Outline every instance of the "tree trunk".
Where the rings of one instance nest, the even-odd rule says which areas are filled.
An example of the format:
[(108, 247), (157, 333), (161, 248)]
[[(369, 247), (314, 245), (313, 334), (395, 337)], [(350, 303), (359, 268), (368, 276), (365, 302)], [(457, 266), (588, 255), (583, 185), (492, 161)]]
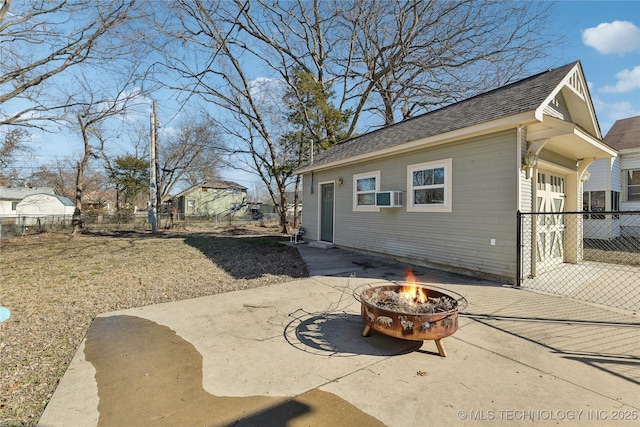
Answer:
[(294, 195), (294, 202), (293, 227), (295, 229), (299, 229), (301, 224), (300, 223), (300, 219), (298, 214), (299, 196), (299, 190), (300, 188), (301, 176), (297, 174), (295, 182)]
[(284, 234), (288, 233), (287, 207), (287, 203), (284, 183), (279, 182), (278, 187), (280, 198), (280, 207), (279, 211), (280, 219), (280, 223), (282, 228), (281, 232)]
[(81, 205), (82, 201), (83, 185), (83, 180), (84, 170), (87, 162), (85, 154), (82, 161), (77, 164), (76, 186), (75, 195), (75, 206), (74, 213), (72, 219), (72, 224), (73, 228), (72, 235), (76, 236), (82, 232), (83, 225), (82, 222), (82, 209)]
[(77, 165), (75, 201), (75, 208), (72, 220), (73, 231), (71, 235), (76, 236), (82, 232), (83, 225), (82, 216), (82, 199), (84, 183), (84, 172), (87, 166), (89, 158), (92, 152), (89, 142), (89, 136), (87, 132), (89, 125), (83, 121), (81, 115), (78, 114), (77, 119), (80, 126), (84, 145), (84, 151), (82, 159)]

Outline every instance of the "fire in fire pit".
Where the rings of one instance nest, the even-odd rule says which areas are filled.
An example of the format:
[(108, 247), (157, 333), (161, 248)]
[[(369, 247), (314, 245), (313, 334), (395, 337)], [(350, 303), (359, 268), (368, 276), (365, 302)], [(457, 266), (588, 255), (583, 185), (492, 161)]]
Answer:
[(458, 311), (466, 305), (466, 300), (461, 296), (457, 299), (449, 294), (450, 292), (416, 282), (412, 272), (408, 270), (405, 284), (391, 284), (369, 287), (355, 297), (361, 302), (361, 316), (366, 326), (362, 335), (369, 336), (372, 329), (384, 334), (398, 338), (410, 340), (434, 340), (441, 356), (446, 358), (446, 352), (442, 343), (441, 339), (453, 334), (458, 328)]

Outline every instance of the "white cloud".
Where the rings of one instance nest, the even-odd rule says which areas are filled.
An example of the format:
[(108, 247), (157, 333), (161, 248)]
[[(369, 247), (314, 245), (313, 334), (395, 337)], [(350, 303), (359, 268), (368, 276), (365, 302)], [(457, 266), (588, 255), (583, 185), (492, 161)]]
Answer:
[(624, 101), (612, 103), (606, 103), (597, 97), (593, 97), (592, 99), (603, 135), (606, 134), (616, 120), (632, 117), (640, 115), (640, 110), (635, 109), (632, 103)]
[(615, 86), (607, 85), (600, 89), (601, 92), (608, 93), (625, 93), (633, 91), (635, 89), (640, 88), (640, 66), (637, 66), (630, 70), (625, 69), (616, 74), (618, 81)]
[(596, 27), (588, 28), (582, 32), (582, 40), (585, 45), (595, 48), (600, 53), (605, 54), (618, 53), (620, 54), (640, 49), (640, 29), (632, 23), (628, 21), (616, 21), (609, 23), (601, 23)]

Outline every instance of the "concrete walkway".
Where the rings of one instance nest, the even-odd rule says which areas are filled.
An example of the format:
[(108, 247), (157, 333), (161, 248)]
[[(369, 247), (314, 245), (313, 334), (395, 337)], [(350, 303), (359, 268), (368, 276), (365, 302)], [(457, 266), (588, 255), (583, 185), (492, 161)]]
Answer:
[(373, 332), (369, 338), (361, 337), (360, 304), (353, 298), (354, 289), (387, 280), (402, 280), (406, 264), (336, 249), (318, 249), (302, 244), (298, 246), (312, 277), (263, 288), (108, 313), (96, 318), (40, 420), (40, 426), (379, 426), (453, 426), (530, 424), (543, 425), (638, 425), (640, 418), (640, 319), (636, 314), (416, 267), (418, 279), (463, 295), (469, 304), (460, 317), (458, 332), (443, 340), (449, 357), (439, 357), (434, 343), (400, 340)]

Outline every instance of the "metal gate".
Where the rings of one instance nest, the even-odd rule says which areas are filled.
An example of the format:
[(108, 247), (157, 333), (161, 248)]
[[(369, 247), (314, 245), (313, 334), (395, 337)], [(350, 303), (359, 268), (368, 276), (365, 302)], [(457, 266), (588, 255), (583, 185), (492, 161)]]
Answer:
[[(517, 285), (526, 288), (634, 311), (640, 310), (640, 212), (617, 211), (613, 212), (534, 212), (528, 213), (518, 212), (518, 226)], [(540, 255), (549, 249), (540, 247), (548, 242), (539, 235), (548, 228), (550, 224), (555, 227), (561, 224), (563, 235), (562, 242), (556, 239), (554, 244), (561, 244), (563, 248), (554, 248), (554, 254), (562, 254), (560, 261), (551, 265)]]

